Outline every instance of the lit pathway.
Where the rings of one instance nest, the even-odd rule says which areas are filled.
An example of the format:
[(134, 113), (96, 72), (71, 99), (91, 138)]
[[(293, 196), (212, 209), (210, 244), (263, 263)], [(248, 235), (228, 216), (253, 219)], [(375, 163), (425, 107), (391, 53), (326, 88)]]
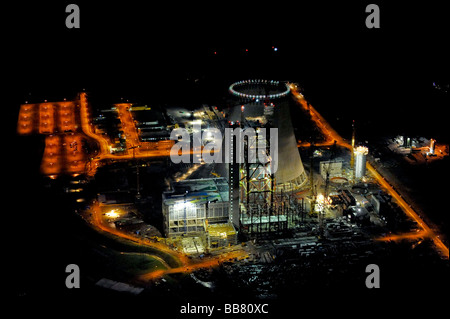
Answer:
[(200, 259), (189, 259), (186, 254), (174, 250), (165, 244), (158, 242), (152, 242), (112, 228), (104, 224), (102, 220), (102, 214), (100, 206), (97, 204), (92, 205), (91, 211), (93, 216), (92, 223), (98, 229), (105, 232), (136, 243), (140, 245), (151, 247), (175, 258), (180, 266), (172, 268), (169, 267), (168, 263), (156, 255), (148, 254), (152, 257), (154, 257), (163, 262), (164, 266), (168, 267), (168, 269), (162, 270), (153, 270), (138, 277), (139, 280), (145, 281), (154, 280), (168, 274), (181, 273), (189, 273), (198, 269), (218, 266), (221, 262), (231, 261), (235, 259), (242, 259), (248, 257), (248, 253), (241, 248), (237, 248), (236, 250), (227, 252), (217, 256), (207, 257)]
[[(413, 219), (422, 229), (420, 237), (428, 237), (432, 239), (437, 249), (448, 259), (449, 257), (449, 249), (441, 240), (438, 236), (420, 217), (400, 195), (371, 164), (367, 161), (367, 169), (372, 174), (382, 187), (384, 187), (388, 193), (392, 196), (407, 215)], [(352, 151), (351, 145), (344, 140), (329, 124), (317, 111), (312, 105), (308, 105), (302, 94), (297, 91), (295, 87), (291, 84), (291, 91), (296, 101), (301, 105), (303, 109), (307, 111), (309, 110), (311, 115), (311, 119), (321, 130), (324, 135), (327, 139), (327, 143), (333, 142), (335, 140), (336, 144), (346, 148)], [(395, 235), (386, 237), (386, 240), (406, 239), (407, 238), (414, 239), (420, 236), (416, 233), (411, 233), (409, 234)]]

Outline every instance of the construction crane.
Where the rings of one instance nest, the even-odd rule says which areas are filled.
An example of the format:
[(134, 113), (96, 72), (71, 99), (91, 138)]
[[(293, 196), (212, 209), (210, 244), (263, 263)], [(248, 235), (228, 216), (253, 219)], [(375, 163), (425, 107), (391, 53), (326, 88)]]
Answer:
[(310, 206), (311, 206), (310, 212), (309, 215), (312, 216), (310, 215), (314, 214), (314, 209), (316, 201), (316, 193), (314, 185), (314, 179), (313, 168), (314, 160), (313, 162), (314, 152), (314, 141), (311, 137), (310, 156), (310, 175), (309, 177), (311, 189), (311, 196), (312, 198)]
[(352, 134), (351, 147), (352, 145), (351, 152), (351, 157), (350, 164), (352, 170), (354, 167), (354, 153), (355, 139), (356, 131), (355, 124), (355, 120), (353, 120), (352, 123)]
[(328, 165), (326, 171), (326, 175), (324, 191), (324, 195), (325, 201), (328, 197), (329, 179), (331, 165), (333, 162), (335, 158), (336, 154), (337, 141), (335, 139), (333, 145), (331, 148), (331, 153)]
[(215, 161), (212, 165), (211, 175), (216, 176), (214, 177), (220, 178), (221, 176), (221, 175), (215, 172)]
[[(324, 204), (328, 201), (328, 192), (329, 184), (330, 178), (329, 180), (330, 171), (331, 167), (336, 155), (337, 146), (337, 142), (335, 139), (333, 145), (331, 148), (331, 153), (330, 158), (326, 167), (326, 174), (324, 190), (323, 198)], [(319, 223), (319, 237), (323, 237), (324, 232), (324, 228), (323, 213), (321, 210), (318, 215)]]

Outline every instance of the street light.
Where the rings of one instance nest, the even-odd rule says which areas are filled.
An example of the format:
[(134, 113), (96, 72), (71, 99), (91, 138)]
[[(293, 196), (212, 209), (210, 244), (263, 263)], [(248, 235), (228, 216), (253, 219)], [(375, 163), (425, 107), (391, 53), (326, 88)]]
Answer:
[(117, 209), (114, 209), (110, 210), (111, 211), (105, 213), (105, 217), (106, 216), (110, 218), (116, 218), (120, 216), (120, 215), (117, 211)]

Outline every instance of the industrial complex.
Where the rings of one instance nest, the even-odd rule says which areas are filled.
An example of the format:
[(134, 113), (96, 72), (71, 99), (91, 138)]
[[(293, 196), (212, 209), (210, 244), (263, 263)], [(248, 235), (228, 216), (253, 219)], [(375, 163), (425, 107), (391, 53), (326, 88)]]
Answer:
[(448, 1), (401, 2), (397, 1), (241, 1), (237, 2), (161, 1), (9, 1), (4, 8), (4, 102), (3, 168), (6, 172), (3, 223), (6, 234), (2, 251), (7, 294), (40, 307), (12, 307), (16, 317), (50, 311), (60, 304), (85, 316), (97, 310), (107, 319), (122, 313), (133, 319), (246, 319), (278, 319), (390, 317), (408, 318), (423, 313), (434, 319), (445, 308), (449, 283), (450, 216), (447, 208), (450, 143), (447, 112), (450, 105), (450, 61)]
[[(407, 240), (409, 249), (426, 242), (433, 254), (448, 260), (448, 248), (434, 228), (430, 226), (382, 175), (383, 169), (376, 150), (372, 157), (369, 145), (358, 140), (354, 121), (351, 142), (342, 138), (304, 97), (298, 84), (279, 81), (255, 79), (232, 83), (229, 87), (226, 107), (203, 105), (196, 109), (172, 108), (167, 109), (130, 103), (113, 104), (109, 107), (96, 108), (89, 102), (87, 93), (82, 92), (73, 101), (47, 102), (21, 105), (17, 129), (19, 135), (41, 134), (46, 138), (40, 172), (51, 180), (63, 180), (64, 192), (77, 214), (92, 228), (138, 244), (160, 263), (154, 268), (127, 277), (145, 288), (163, 287), (165, 278), (174, 274), (192, 274), (195, 281), (209, 289), (222, 280), (255, 296), (283, 296), (281, 284), (292, 288), (286, 275), (292, 277), (292, 285), (313, 285), (308, 276), (320, 270), (331, 274), (336, 268), (343, 277), (346, 273), (344, 266), (368, 263), (374, 255), (380, 254), (386, 258), (395, 253), (390, 244), (399, 240)], [(448, 157), (448, 148), (432, 139), (417, 143), (409, 138), (397, 138), (390, 142), (389, 149), (418, 163), (413, 154), (419, 153), (431, 162)], [(188, 145), (187, 159), (175, 164), (172, 160), (174, 145)], [(117, 278), (104, 278), (97, 273), (91, 277), (96, 288), (107, 289), (104, 282), (117, 282)], [(212, 163), (203, 159), (216, 152), (220, 154)], [(310, 128), (309, 136), (299, 136), (300, 128)], [(183, 129), (187, 136), (171, 134), (174, 129)], [(218, 278), (212, 269), (220, 265), (222, 272)], [(145, 293), (145, 289), (133, 287), (133, 293)]]

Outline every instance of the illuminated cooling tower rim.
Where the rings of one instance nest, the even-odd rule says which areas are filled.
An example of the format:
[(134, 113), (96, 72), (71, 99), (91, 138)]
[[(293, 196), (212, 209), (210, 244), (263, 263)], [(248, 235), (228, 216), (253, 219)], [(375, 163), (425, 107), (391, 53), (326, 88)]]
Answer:
[(283, 97), (290, 93), (290, 86), (286, 83), (282, 83), (286, 89), (278, 93), (271, 94), (267, 95), (263, 94), (250, 94), (242, 92), (239, 90), (246, 86), (253, 85), (269, 86), (278, 87), (280, 86), (280, 81), (268, 80), (257, 79), (255, 80), (245, 80), (233, 83), (229, 87), (229, 92), (234, 95), (238, 97), (252, 99), (275, 99)]
[(368, 147), (359, 146), (354, 150), (355, 156), (355, 168), (354, 175), (356, 179), (360, 179), (364, 177), (366, 170), (366, 157), (368, 153)]
[(368, 148), (363, 146), (359, 146), (357, 147), (356, 147), (354, 151), (355, 155), (359, 155), (357, 154), (363, 155), (367, 155), (368, 153)]

